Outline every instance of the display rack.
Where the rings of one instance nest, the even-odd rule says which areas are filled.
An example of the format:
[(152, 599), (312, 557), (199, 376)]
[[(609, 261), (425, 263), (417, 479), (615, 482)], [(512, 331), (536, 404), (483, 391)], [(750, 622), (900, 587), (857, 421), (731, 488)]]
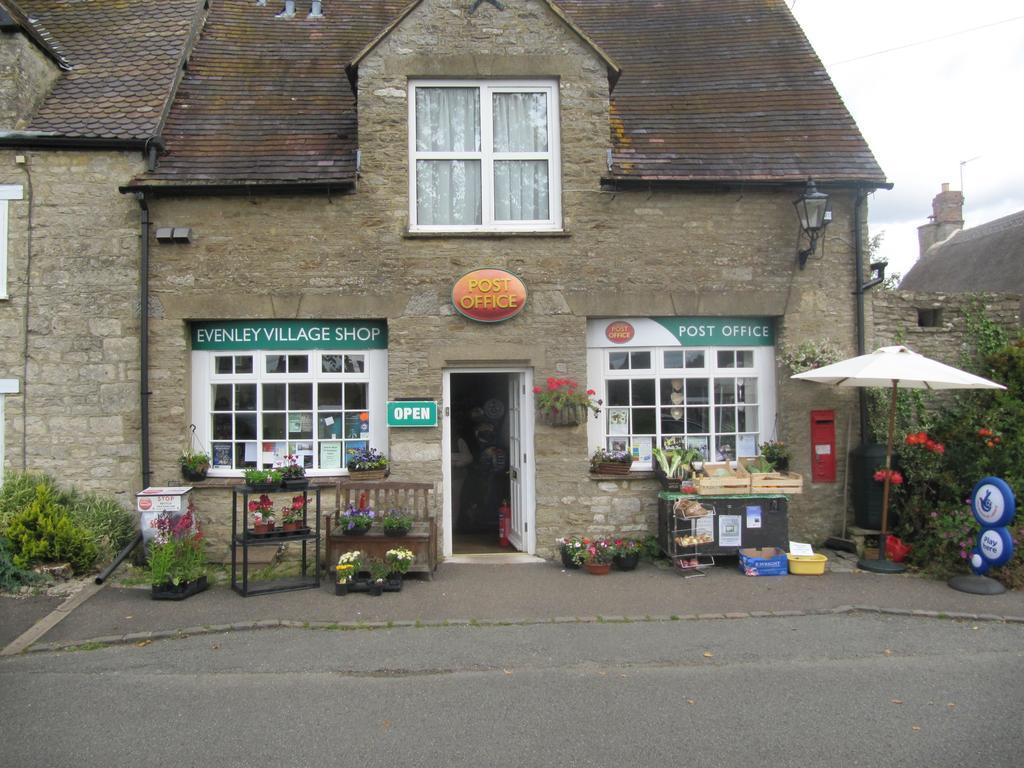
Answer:
[[(303, 489), (302, 526), (297, 532), (274, 531), (266, 534), (256, 534), (248, 525), (248, 501), (251, 496), (265, 494), (271, 496), (284, 494), (294, 497), (300, 493), (293, 489), (276, 489), (272, 491), (258, 491), (245, 485), (232, 488), (231, 588), (242, 596), (246, 596), (320, 587), (320, 562), (319, 551), (321, 508), (321, 487)], [(292, 542), (301, 544), (301, 567), (299, 576), (278, 578), (250, 584), (249, 576), (249, 547), (278, 546)], [(312, 512), (315, 525), (311, 529), (309, 522), (311, 493), (315, 499), (315, 508)], [(313, 543), (313, 568), (310, 574), (308, 544)], [(241, 552), (241, 564), (238, 557)]]
[(693, 502), (705, 513), (698, 516), (687, 516), (673, 507), (671, 528), (668, 538), (668, 549), (666, 553), (672, 561), (675, 568), (686, 578), (707, 575), (707, 570), (716, 563), (713, 554), (701, 551), (702, 547), (706, 548), (714, 546), (714, 526), (715, 508), (709, 505)]

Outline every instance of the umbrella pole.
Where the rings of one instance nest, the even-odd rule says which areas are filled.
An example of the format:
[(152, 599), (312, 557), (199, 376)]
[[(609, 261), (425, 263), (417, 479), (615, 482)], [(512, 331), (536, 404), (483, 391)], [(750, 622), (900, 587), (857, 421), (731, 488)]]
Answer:
[(893, 380), (888, 423), (888, 435), (883, 493), (881, 524), (881, 530), (879, 538), (879, 552), (877, 560), (861, 559), (858, 563), (858, 567), (864, 570), (880, 573), (900, 573), (905, 571), (905, 567), (901, 564), (887, 560), (887, 524), (893, 444), (894, 440), (895, 416), (897, 401), (898, 380)]

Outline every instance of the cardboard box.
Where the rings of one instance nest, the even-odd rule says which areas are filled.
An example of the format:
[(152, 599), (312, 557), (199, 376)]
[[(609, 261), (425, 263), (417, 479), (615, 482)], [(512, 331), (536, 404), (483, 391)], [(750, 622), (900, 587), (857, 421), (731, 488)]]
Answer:
[(184, 508), (184, 498), (191, 491), (191, 487), (151, 487), (137, 493), (137, 512), (181, 512)]
[(789, 565), (786, 552), (776, 547), (767, 548), (742, 548), (738, 551), (739, 559), (739, 570), (747, 576), (784, 576), (789, 572)]

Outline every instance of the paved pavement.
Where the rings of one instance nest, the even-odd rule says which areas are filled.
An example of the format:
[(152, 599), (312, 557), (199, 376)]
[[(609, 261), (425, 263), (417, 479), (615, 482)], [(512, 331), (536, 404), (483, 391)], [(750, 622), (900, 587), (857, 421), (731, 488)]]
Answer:
[[(329, 582), (316, 589), (242, 598), (221, 584), (181, 602), (151, 601), (147, 589), (107, 586), (71, 611), (31, 645), (30, 650), (52, 650), (93, 641), (106, 643), (135, 642), (151, 637), (275, 626), (358, 626), (393, 623), (526, 623), (559, 621), (652, 620), (735, 618), (862, 611), (1024, 623), (1024, 591), (985, 597), (953, 591), (944, 582), (911, 575), (880, 575), (852, 570), (833, 554), (836, 570), (819, 577), (745, 577), (729, 564), (712, 569), (707, 577), (685, 579), (667, 567), (644, 563), (634, 572), (597, 577), (550, 563), (523, 565), (441, 564), (432, 581), (409, 577), (402, 592), (375, 597), (360, 593), (336, 598)], [(9, 642), (13, 627), (21, 627), (54, 606), (48, 598), (0, 599), (0, 639)]]

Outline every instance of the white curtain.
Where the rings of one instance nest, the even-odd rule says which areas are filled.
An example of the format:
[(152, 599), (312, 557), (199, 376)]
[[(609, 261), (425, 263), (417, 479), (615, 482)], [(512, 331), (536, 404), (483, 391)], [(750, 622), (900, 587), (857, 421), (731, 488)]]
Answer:
[[(522, 220), (543, 220), (549, 218), (548, 181), (548, 162), (544, 160), (498, 160), (494, 165), (495, 221)], [(547, 99), (544, 93), (494, 93), (492, 101), (493, 121), (494, 152), (546, 152), (548, 148)]]
[[(481, 165), (479, 160), (418, 160), (416, 165), (417, 193), (417, 222), (423, 225), (469, 225), (482, 223), (481, 190)], [(416, 88), (416, 149), (425, 152), (479, 152), (481, 143), (479, 88)]]

